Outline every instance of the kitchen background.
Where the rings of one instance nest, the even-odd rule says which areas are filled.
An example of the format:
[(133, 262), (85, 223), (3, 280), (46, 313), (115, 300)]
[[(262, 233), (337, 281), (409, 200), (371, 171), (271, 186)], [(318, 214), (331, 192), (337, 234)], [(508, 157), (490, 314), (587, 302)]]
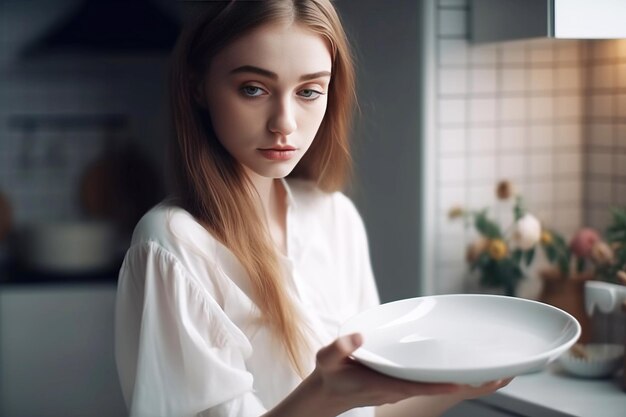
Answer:
[[(61, 0), (18, 1), (0, 0), (0, 194), (0, 283), (0, 415), (9, 417), (30, 416), (123, 416), (125, 411), (114, 365), (113, 350), (113, 313), (116, 272), (125, 240), (115, 246), (110, 228), (97, 227), (88, 221), (105, 220), (114, 222), (125, 238), (138, 213), (163, 195), (165, 155), (164, 145), (169, 129), (165, 95), (167, 58), (180, 26), (176, 2), (119, 1)], [(55, 29), (79, 10), (86, 12), (74, 21), (86, 35), (85, 26), (100, 35), (79, 39), (63, 36), (67, 43), (92, 39), (92, 46), (55, 47)], [(109, 33), (109, 42), (98, 44), (98, 36)], [(79, 240), (69, 224), (79, 225)], [(64, 228), (48, 230), (46, 226), (61, 224)], [(78, 246), (67, 250), (70, 243)], [(5, 233), (10, 226), (12, 235)]]
[[(604, 232), (610, 219), (610, 207), (626, 205), (626, 89), (626, 40), (582, 40), (536, 39), (481, 44), (471, 42), (470, 0), (441, 0), (427, 3), (427, 28), (425, 108), (431, 110), (425, 137), (427, 170), (426, 176), (424, 267), (422, 288), (425, 293), (456, 293), (476, 290), (465, 259), (466, 247), (477, 236), (475, 231), (449, 219), (448, 212), (456, 205), (474, 209), (489, 207), (503, 225), (511, 224), (512, 216), (511, 203), (497, 202), (494, 185), (500, 180), (510, 180), (524, 197), (528, 209), (545, 224), (560, 231), (569, 239), (577, 229), (585, 225)], [(623, 314), (596, 318), (596, 337), (620, 342), (625, 334)], [(536, 298), (541, 285), (536, 274), (530, 273), (518, 288), (521, 296)]]
[[(0, 92), (0, 147), (2, 158), (0, 166), (0, 187), (7, 195), (13, 207), (14, 222), (18, 225), (35, 221), (68, 220), (82, 215), (79, 196), (81, 175), (92, 162), (112, 146), (132, 143), (154, 163), (162, 167), (164, 155), (163, 145), (168, 129), (165, 104), (165, 68), (168, 48), (173, 44), (175, 32), (162, 44), (162, 50), (152, 51), (136, 48), (127, 51), (72, 53), (72, 49), (56, 51), (53, 46), (31, 51), (32, 46), (49, 33), (49, 27), (70, 15), (80, 2), (74, 1), (33, 1), (25, 2), (2, 0), (1, 4)], [(122, 13), (134, 9), (114, 0), (109, 7)], [(149, 3), (141, 1), (134, 4)]]
[(435, 30), (436, 44), (433, 54), (435, 93), (429, 102), (436, 111), (436, 127), (430, 140), (435, 155), (434, 189), (437, 218), (433, 239), (437, 242), (434, 293), (457, 292), (464, 289), (465, 249), (471, 233), (448, 219), (448, 210), (455, 205), (474, 208), (495, 207), (499, 218), (505, 224), (511, 220), (510, 206), (498, 208), (494, 191), (496, 181), (509, 178), (524, 197), (528, 206), (542, 221), (569, 236), (584, 224), (604, 231), (610, 219), (609, 206), (626, 204), (626, 142), (618, 139), (626, 134), (626, 40), (590, 41), (543, 39), (485, 44), (471, 44), (468, 21), (469, 5), (468, 0), (440, 0), (436, 9)]
[[(355, 134), (356, 183), (350, 191), (367, 225), (374, 270), (383, 302), (423, 294), (472, 291), (468, 285), (465, 246), (474, 236), (459, 223), (447, 220), (448, 209), (457, 204), (470, 207), (492, 206), (504, 222), (510, 210), (494, 201), (494, 182), (509, 178), (525, 196), (530, 210), (568, 236), (583, 224), (604, 229), (610, 204), (626, 204), (626, 147), (619, 138), (626, 134), (626, 41), (573, 41), (540, 39), (484, 44), (470, 42), (469, 0), (337, 0), (352, 42), (356, 46), (361, 113)], [(166, 101), (168, 37), (154, 51), (145, 46), (129, 51), (99, 52), (25, 51), (83, 3), (98, 4), (98, 0), (0, 0), (0, 191), (11, 204), (13, 230), (32, 224), (105, 217), (127, 224), (130, 220), (118, 217), (123, 208), (103, 204), (117, 196), (98, 175), (87, 175), (123, 154), (143, 168), (137, 183), (122, 190), (127, 196), (149, 184), (160, 184), (133, 204), (135, 212), (157, 198), (165, 187), (166, 143), (170, 131)], [(89, 275), (89, 280), (46, 281), (43, 277), (28, 275), (29, 286), (9, 280), (15, 276), (2, 270), (0, 274), (0, 416), (79, 416), (125, 415), (113, 365), (112, 342), (112, 313), (115, 285), (114, 271)], [(161, 0), (127, 2), (116, 0), (106, 2), (119, 12), (109, 22), (124, 34), (124, 20), (139, 22), (132, 5), (156, 5), (174, 27), (181, 17), (177, 2)], [(623, 331), (616, 320), (603, 320), (603, 334), (616, 339)], [(12, 252), (0, 223), (0, 262), (8, 262)], [(99, 193), (84, 192), (86, 178), (93, 178)], [(530, 279), (525, 289), (529, 294), (535, 289)]]

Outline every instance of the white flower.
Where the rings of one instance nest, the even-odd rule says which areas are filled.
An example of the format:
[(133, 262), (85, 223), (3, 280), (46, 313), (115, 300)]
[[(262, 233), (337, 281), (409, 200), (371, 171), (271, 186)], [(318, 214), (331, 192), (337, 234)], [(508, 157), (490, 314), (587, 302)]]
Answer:
[(530, 214), (525, 214), (514, 224), (513, 231), (513, 241), (516, 245), (518, 247), (523, 250), (529, 250), (539, 242), (541, 237), (541, 225), (537, 218)]

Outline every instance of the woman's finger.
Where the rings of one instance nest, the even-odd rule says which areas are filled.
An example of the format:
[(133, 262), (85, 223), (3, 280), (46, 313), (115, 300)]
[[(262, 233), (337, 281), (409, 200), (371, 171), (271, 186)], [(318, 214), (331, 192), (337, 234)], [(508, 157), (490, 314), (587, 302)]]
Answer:
[(362, 345), (363, 341), (361, 334), (357, 333), (343, 336), (338, 338), (331, 344), (319, 350), (317, 354), (317, 363), (324, 367), (330, 367), (341, 364), (353, 352)]
[(479, 386), (464, 386), (464, 389), (462, 391), (465, 399), (470, 399), (479, 397), (490, 394), (507, 385), (511, 382), (513, 378), (504, 379), (488, 382), (483, 384)]

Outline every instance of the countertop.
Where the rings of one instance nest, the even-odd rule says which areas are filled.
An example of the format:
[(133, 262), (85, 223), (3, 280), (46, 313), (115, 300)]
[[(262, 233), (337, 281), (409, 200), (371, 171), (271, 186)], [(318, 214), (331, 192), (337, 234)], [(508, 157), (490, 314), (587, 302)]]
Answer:
[(609, 379), (586, 379), (569, 376), (558, 364), (554, 364), (542, 372), (520, 376), (514, 379), (507, 387), (503, 388), (493, 395), (480, 399), (480, 401), (520, 415), (538, 417), (626, 417), (626, 392), (622, 391), (620, 383), (622, 375)]

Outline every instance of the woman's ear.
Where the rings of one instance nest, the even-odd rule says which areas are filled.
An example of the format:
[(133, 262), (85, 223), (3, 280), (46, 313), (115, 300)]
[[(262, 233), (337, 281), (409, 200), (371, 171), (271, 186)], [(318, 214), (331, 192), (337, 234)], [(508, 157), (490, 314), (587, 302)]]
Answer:
[(190, 86), (191, 92), (193, 96), (194, 101), (200, 106), (205, 109), (207, 109), (206, 100), (204, 90), (204, 82), (196, 76), (192, 76), (190, 79)]

